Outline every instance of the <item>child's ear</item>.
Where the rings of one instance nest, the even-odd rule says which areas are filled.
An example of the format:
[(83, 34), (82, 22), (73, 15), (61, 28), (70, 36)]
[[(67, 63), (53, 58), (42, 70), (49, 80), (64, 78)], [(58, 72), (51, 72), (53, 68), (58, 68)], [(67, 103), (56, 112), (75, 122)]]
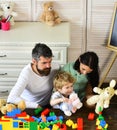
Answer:
[(58, 90), (61, 94), (62, 89), (57, 89), (57, 92)]

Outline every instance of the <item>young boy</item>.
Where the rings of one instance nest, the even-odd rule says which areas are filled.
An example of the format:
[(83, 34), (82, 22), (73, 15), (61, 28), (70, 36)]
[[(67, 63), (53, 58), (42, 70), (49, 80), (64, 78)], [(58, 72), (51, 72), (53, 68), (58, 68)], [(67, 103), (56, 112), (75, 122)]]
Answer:
[(53, 83), (56, 91), (52, 94), (50, 102), (50, 105), (54, 108), (62, 110), (66, 116), (71, 116), (73, 112), (74, 114), (78, 108), (79, 110), (82, 106), (82, 104), (79, 99), (77, 95), (73, 90), (73, 85), (75, 81), (75, 79), (67, 72), (63, 71), (59, 71), (56, 76), (55, 75), (54, 81)]

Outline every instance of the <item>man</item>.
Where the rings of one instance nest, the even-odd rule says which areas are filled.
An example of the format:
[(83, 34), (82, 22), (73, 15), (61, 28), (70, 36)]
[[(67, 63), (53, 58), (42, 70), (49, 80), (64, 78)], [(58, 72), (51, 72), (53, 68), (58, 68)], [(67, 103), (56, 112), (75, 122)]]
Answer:
[(37, 44), (36, 44), (32, 51), (32, 63), (30, 63), (26, 66), (24, 68), (21, 72), (17, 81), (15, 85), (12, 89), (8, 97), (7, 102), (17, 104), (19, 101), (24, 100), (26, 104), (26, 108), (36, 108), (45, 106), (49, 104), (49, 101), (52, 93), (53, 87), (53, 78), (56, 72), (59, 68), (59, 65), (55, 64), (52, 64), (52, 59), (53, 55), (51, 50), (48, 46), (44, 44), (39, 43)]

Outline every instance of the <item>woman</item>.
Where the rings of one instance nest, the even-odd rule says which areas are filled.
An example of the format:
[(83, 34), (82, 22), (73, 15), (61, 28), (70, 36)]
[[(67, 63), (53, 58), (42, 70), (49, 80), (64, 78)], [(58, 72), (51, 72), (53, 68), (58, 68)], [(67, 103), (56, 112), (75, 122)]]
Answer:
[(71, 74), (76, 80), (75, 84), (74, 85), (74, 90), (78, 95), (81, 100), (83, 100), (86, 95), (87, 95), (87, 96), (92, 94), (92, 88), (96, 86), (98, 86), (99, 80), (99, 69), (98, 62), (99, 62), (97, 54), (93, 52), (86, 52), (79, 56), (79, 57), (75, 62), (69, 63), (63, 66), (61, 69), (70, 73), (71, 73)]

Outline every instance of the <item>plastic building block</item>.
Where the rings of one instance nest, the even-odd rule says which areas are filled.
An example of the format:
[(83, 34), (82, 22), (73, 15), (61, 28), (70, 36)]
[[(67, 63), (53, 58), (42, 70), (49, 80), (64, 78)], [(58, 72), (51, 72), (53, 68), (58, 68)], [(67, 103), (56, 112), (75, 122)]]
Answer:
[(19, 109), (14, 109), (10, 112), (7, 112), (7, 116), (11, 117), (15, 117), (17, 115), (15, 114), (20, 114), (21, 112), (21, 110)]
[(0, 118), (0, 122), (9, 122), (11, 120), (5, 120)]
[(102, 126), (104, 128), (106, 124), (106, 121), (105, 120), (101, 120), (100, 122), (100, 126)]
[(43, 115), (41, 115), (42, 121), (45, 122), (46, 122), (46, 117)]
[(0, 130), (2, 130), (2, 125), (0, 125)]
[(93, 113), (89, 113), (88, 118), (88, 120), (94, 120), (95, 114)]
[(46, 122), (40, 122), (39, 125), (41, 129), (43, 129), (49, 126), (48, 125)]
[(44, 130), (50, 130), (50, 128), (44, 128)]
[(77, 123), (73, 123), (72, 125), (72, 129), (76, 129), (77, 127)]
[(78, 124), (77, 130), (83, 130), (83, 118), (77, 118), (77, 126)]
[(55, 112), (51, 112), (50, 111), (49, 116), (54, 116), (55, 114)]
[(38, 118), (34, 116), (32, 116), (33, 119), (39, 123), (40, 121), (41, 123), (41, 117)]
[(108, 128), (108, 124), (106, 124), (104, 128), (108, 129), (106, 128)]
[(13, 126), (14, 128), (18, 128), (18, 122), (13, 122)]
[(40, 107), (40, 108), (35, 109), (34, 111), (35, 115), (38, 115), (41, 111), (42, 113), (43, 108)]
[(52, 128), (52, 130), (58, 130), (59, 126), (55, 124), (54, 124)]
[(43, 115), (47, 116), (49, 114), (50, 110), (48, 108), (46, 109), (43, 111), (42, 111), (41, 115)]
[(60, 128), (61, 127), (61, 123), (59, 121), (56, 125)]
[(61, 124), (61, 126), (60, 130), (67, 130), (67, 128), (65, 124)]
[(33, 122), (34, 120), (34, 118), (30, 117), (28, 119), (24, 119), (29, 122)]
[(71, 127), (73, 123), (74, 122), (70, 119), (66, 121), (66, 125), (70, 127)]
[(57, 116), (50, 116), (45, 119), (48, 121), (55, 121), (57, 118)]
[(38, 130), (38, 126), (37, 128), (38, 124), (37, 122), (30, 122), (30, 130)]
[(16, 114), (17, 117), (26, 117), (27, 116), (26, 112), (21, 112), (20, 114)]
[(57, 119), (62, 120), (64, 119), (63, 116), (58, 116)]

